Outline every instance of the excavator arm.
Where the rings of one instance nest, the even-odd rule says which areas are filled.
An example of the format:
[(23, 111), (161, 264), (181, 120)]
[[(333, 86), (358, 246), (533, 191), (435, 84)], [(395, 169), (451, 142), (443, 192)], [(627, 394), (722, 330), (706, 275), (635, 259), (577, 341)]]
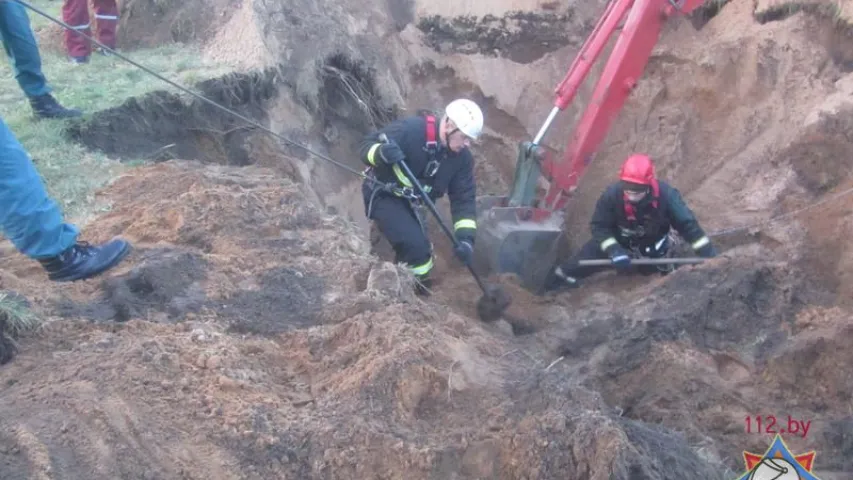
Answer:
[[(568, 72), (555, 90), (555, 103), (545, 122), (532, 142), (523, 142), (519, 145), (514, 182), (509, 195), (478, 198), (480, 214), (475, 262), (478, 268), (497, 273), (511, 272), (519, 276), (523, 287), (541, 292), (547, 273), (556, 261), (557, 241), (562, 233), (562, 212), (599, 146), (605, 138), (613, 121), (641, 77), (667, 19), (675, 14), (688, 14), (700, 6), (704, 0), (614, 0), (609, 2), (604, 13), (577, 55)], [(561, 161), (557, 161), (539, 144), (556, 116), (570, 105), (587, 75), (621, 23), (621, 30), (588, 104), (571, 136)], [(541, 196), (538, 187), (541, 176), (550, 182), (547, 191)]]

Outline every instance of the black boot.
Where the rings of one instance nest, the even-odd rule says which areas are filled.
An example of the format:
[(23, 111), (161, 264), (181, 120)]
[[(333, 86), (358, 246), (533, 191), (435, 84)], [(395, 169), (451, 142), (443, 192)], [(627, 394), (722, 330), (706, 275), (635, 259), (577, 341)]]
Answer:
[(129, 253), (131, 248), (129, 243), (123, 240), (116, 239), (99, 246), (92, 246), (85, 242), (79, 242), (56, 257), (39, 260), (47, 272), (49, 279), (58, 282), (82, 280), (96, 276), (115, 266)]
[(416, 282), (415, 285), (415, 293), (420, 296), (429, 297), (431, 294), (431, 290), (433, 283), (428, 274), (424, 275), (415, 275)]
[(50, 93), (29, 98), (30, 103), (35, 115), (39, 118), (67, 118), (78, 117), (82, 115), (81, 111), (77, 109), (69, 109), (62, 106)]

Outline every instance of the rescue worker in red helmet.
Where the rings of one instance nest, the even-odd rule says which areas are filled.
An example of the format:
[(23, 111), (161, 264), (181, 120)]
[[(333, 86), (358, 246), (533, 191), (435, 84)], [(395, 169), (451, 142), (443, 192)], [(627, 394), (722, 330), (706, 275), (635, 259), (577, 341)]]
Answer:
[[(716, 256), (716, 250), (678, 190), (667, 183), (656, 178), (654, 166), (649, 156), (642, 154), (633, 154), (623, 163), (620, 173), (620, 180), (607, 187), (597, 202), (591, 222), (592, 238), (567, 262), (554, 268), (546, 283), (546, 290), (553, 290), (562, 286), (577, 287), (580, 279), (608, 268), (604, 266), (579, 266), (578, 261), (590, 259), (609, 259), (616, 267), (631, 267), (632, 257), (662, 258), (669, 254), (671, 245), (670, 230), (674, 230), (689, 243), (697, 255), (708, 258)], [(637, 269), (644, 274), (659, 272), (666, 274), (673, 269), (670, 265), (660, 266), (641, 266)]]
[[(459, 246), (453, 251), (459, 260), (467, 264), (471, 263), (476, 229), (476, 186), (474, 174), (474, 161), (469, 148), (471, 141), (480, 137), (484, 124), (484, 114), (475, 102), (464, 98), (454, 100), (447, 105), (443, 115), (437, 116), (423, 110), (414, 115), (394, 121), (380, 130), (369, 134), (364, 138), (360, 148), (360, 158), (368, 166), (362, 190), (367, 218), (373, 220), (381, 233), (393, 247), (398, 262), (407, 264), (418, 281), (417, 294), (428, 294), (431, 283), (430, 273), (433, 267), (432, 245), (426, 233), (423, 203), (399, 163), (404, 161), (434, 202), (446, 194), (449, 198), (454, 233)], [(385, 141), (379, 136), (384, 133)]]

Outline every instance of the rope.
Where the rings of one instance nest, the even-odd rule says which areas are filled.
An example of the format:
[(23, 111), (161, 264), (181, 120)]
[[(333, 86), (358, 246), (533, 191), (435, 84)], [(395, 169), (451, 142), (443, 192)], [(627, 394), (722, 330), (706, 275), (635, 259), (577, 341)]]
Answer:
[(720, 230), (709, 235), (709, 237), (715, 237), (748, 230), (794, 216), (826, 203), (836, 200), (842, 197), (853, 193), (853, 188), (849, 188), (832, 196), (794, 210), (794, 211), (781, 214), (766, 220), (745, 226), (731, 228)]
[(381, 183), (365, 174), (327, 156), (313, 150), (306, 146), (293, 141), (250, 119), (236, 112), (165, 77), (144, 66), (137, 63), (94, 39), (90, 36), (76, 30), (64, 22), (22, 0), (13, 0), (26, 8), (71, 31), (93, 42), (105, 50), (151, 75), (194, 97), (230, 114), (267, 133), (287, 144), (301, 149), (317, 157), (333, 164), (361, 178), (370, 180), (381, 185)]
[[(157, 78), (192, 96), (232, 115), (273, 136), (286, 144), (302, 149), (308, 153), (339, 167), (363, 179), (367, 179), (379, 187), (386, 187), (381, 182), (365, 174), (327, 156), (315, 151), (308, 147), (283, 136), (260, 124), (238, 113), (183, 86), (124, 56), (88, 35), (73, 29), (71, 26), (23, 0), (14, 0), (26, 8), (71, 31), (82, 36), (105, 50)], [(785, 218), (789, 218), (823, 204), (853, 193), (853, 187), (828, 198), (784, 214), (754, 224), (720, 230), (708, 235), (710, 237), (717, 237), (747, 230), (771, 223)]]

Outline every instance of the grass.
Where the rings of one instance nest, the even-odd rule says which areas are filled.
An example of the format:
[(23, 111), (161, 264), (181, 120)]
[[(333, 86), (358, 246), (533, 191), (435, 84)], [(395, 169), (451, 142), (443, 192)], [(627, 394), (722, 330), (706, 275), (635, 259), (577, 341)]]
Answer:
[(41, 319), (29, 308), (23, 299), (3, 290), (0, 294), (0, 328), (0, 334), (5, 334), (12, 339), (18, 338), (20, 335), (31, 332), (36, 331), (42, 323)]
[[(0, 62), (0, 114), (29, 153), (44, 179), (48, 191), (60, 204), (69, 221), (84, 223), (86, 218), (110, 207), (95, 204), (94, 192), (109, 183), (111, 179), (141, 162), (120, 163), (96, 151), (90, 151), (80, 145), (69, 142), (63, 137), (63, 130), (69, 120), (36, 120), (22, 91), (16, 81), (11, 62)], [(92, 56), (89, 64), (78, 66), (70, 64), (64, 55), (41, 48), (43, 71), (58, 101), (65, 106), (82, 109), (87, 117), (100, 110), (122, 104), (127, 98), (141, 95), (154, 90), (165, 90), (179, 94), (179, 90), (117, 57)], [(197, 47), (185, 45), (167, 45), (152, 49), (143, 49), (119, 53), (183, 86), (191, 87), (195, 82), (227, 73), (228, 68), (205, 61)], [(61, 20), (61, 2), (46, 0), (30, 0), (31, 4)], [(55, 23), (36, 13), (28, 11), (34, 31), (59, 27)]]

